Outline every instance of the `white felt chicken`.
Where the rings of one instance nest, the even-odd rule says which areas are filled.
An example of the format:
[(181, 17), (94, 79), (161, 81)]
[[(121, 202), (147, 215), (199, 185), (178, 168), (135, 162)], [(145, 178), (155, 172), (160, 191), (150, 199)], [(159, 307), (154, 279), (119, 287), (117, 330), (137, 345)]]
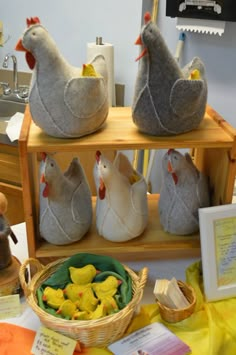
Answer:
[(90, 227), (92, 222), (92, 209), (91, 194), (88, 183), (83, 170), (77, 158), (73, 159), (67, 171), (63, 174), (56, 162), (51, 156), (45, 154), (41, 164), (41, 177), (40, 200), (40, 235), (50, 243), (60, 245), (69, 244), (79, 240), (84, 236)]
[(97, 189), (96, 212), (96, 224), (99, 235), (103, 236), (104, 238), (114, 242), (121, 242), (129, 240), (139, 236), (144, 230), (147, 224), (148, 218), (147, 195), (147, 185), (142, 175), (135, 171), (126, 156), (118, 152), (113, 163), (107, 159), (98, 151), (96, 154), (96, 162), (94, 168), (94, 178)]
[(159, 208), (160, 221), (165, 231), (179, 235), (187, 235), (198, 231), (199, 227), (198, 213), (198, 209), (202, 207), (208, 207), (210, 204), (210, 197), (207, 177), (197, 169), (188, 153), (184, 155), (173, 149), (169, 149), (162, 159), (163, 177), (163, 182), (160, 193)]
[[(170, 52), (156, 24), (152, 22), (150, 14), (146, 12), (145, 17), (145, 24), (136, 43), (143, 46), (143, 50), (138, 58), (139, 64), (136, 81), (132, 111), (133, 121), (142, 132), (158, 136), (174, 135), (190, 131), (198, 127), (204, 116), (207, 100), (207, 84), (204, 65), (202, 61), (196, 56), (186, 67), (181, 70), (173, 55)], [(195, 80), (191, 80), (191, 73), (196, 69), (199, 74)]]
[(91, 62), (97, 75), (83, 75), (82, 70), (69, 64), (63, 57), (59, 51), (54, 41), (46, 29), (40, 24), (40, 20), (36, 17), (27, 20), (27, 28), (24, 33), (22, 38), (16, 46), (16, 50), (22, 50), (26, 51), (26, 59), (30, 68), (34, 69), (32, 79), (29, 100), (29, 104), (32, 117), (36, 125), (37, 125), (48, 134), (56, 137), (69, 138), (78, 137), (92, 133), (99, 129), (105, 121), (107, 117), (109, 108), (108, 101), (107, 76), (107, 69), (104, 57), (101, 55), (96, 56)]

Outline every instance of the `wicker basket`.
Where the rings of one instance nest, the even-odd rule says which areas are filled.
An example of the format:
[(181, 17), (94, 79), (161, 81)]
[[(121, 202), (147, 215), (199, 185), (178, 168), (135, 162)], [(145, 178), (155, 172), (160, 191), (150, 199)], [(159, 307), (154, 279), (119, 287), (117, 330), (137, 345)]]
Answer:
[[(143, 295), (143, 291), (147, 280), (148, 270), (145, 266), (138, 275), (133, 271), (123, 264), (123, 266), (130, 276), (132, 280), (132, 299), (125, 308), (114, 314), (95, 320), (69, 320), (56, 318), (55, 316), (49, 314), (39, 307), (37, 298), (36, 291), (41, 284), (57, 271), (57, 270), (66, 259), (61, 259), (44, 266), (36, 259), (32, 258), (28, 258), (21, 266), (19, 275), (21, 284), (28, 303), (33, 310), (38, 316), (43, 325), (55, 331), (79, 341), (82, 344), (87, 347), (104, 347), (122, 337), (131, 321), (133, 316), (139, 305)], [(36, 267), (36, 273), (28, 284), (27, 283), (24, 276), (28, 265)]]
[(187, 300), (188, 300), (190, 304), (188, 307), (180, 309), (172, 309), (167, 307), (162, 304), (157, 300), (157, 303), (159, 307), (160, 314), (163, 320), (164, 320), (170, 323), (175, 323), (183, 320), (189, 317), (194, 311), (195, 306), (196, 302), (196, 295), (194, 289), (190, 286), (183, 282), (179, 280), (178, 281), (178, 285), (180, 289), (185, 296)]

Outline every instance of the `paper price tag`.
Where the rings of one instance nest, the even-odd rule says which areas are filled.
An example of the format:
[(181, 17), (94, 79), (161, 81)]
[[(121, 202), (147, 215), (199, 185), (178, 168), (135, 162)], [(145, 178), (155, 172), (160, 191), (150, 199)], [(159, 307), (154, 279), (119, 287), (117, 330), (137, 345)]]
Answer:
[(16, 295), (2, 296), (0, 298), (0, 319), (4, 319), (11, 318), (18, 316), (21, 314), (21, 307), (19, 294), (14, 294)]
[(36, 336), (34, 340), (33, 346), (31, 350), (34, 355), (72, 355), (75, 349), (77, 342), (77, 341), (55, 332), (47, 328), (42, 326), (43, 327), (40, 327), (36, 334)]

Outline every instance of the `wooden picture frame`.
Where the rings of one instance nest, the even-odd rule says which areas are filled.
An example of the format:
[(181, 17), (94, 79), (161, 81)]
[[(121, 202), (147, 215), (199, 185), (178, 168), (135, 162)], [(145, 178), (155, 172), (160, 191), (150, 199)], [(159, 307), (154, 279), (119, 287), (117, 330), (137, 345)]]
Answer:
[(230, 204), (204, 208), (199, 209), (199, 219), (200, 229), (201, 249), (204, 288), (205, 296), (207, 301), (215, 301), (236, 296), (236, 204)]

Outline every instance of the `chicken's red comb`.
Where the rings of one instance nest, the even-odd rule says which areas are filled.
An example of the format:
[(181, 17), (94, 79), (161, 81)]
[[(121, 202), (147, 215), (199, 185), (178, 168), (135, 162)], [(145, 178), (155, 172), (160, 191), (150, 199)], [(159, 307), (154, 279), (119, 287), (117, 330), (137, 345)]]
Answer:
[(42, 152), (41, 155), (43, 161), (45, 162), (47, 155), (45, 152)]
[(148, 12), (147, 11), (144, 15), (144, 18), (145, 24), (149, 22), (151, 19), (151, 14)]
[(99, 162), (100, 160), (101, 153), (98, 149), (98, 151), (96, 151), (96, 161)]
[(167, 154), (170, 155), (172, 153), (173, 149), (172, 148), (168, 150)]
[(29, 27), (30, 25), (39, 24), (40, 22), (40, 21), (38, 17), (30, 17), (32, 18), (28, 18), (26, 19), (27, 27)]

